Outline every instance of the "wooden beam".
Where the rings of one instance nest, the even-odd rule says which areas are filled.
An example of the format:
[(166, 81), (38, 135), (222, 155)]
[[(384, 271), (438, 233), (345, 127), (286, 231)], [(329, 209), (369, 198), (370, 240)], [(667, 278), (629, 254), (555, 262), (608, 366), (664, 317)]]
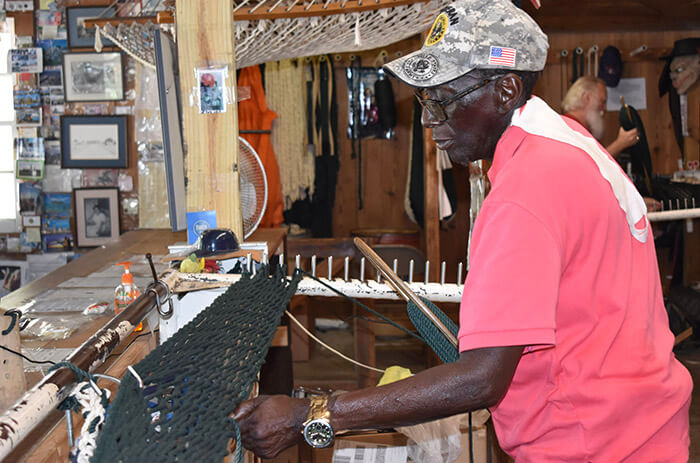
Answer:
[(225, 84), (228, 89), (236, 89), (236, 76), (233, 13), (233, 3), (229, 0), (177, 0), (176, 4), (179, 69), (183, 99), (182, 112), (183, 134), (186, 156), (187, 211), (217, 210), (217, 226), (232, 229), (238, 237), (243, 237), (239, 184), (237, 102), (226, 106), (226, 112), (201, 114), (197, 105), (189, 103), (189, 97), (197, 87), (195, 69), (210, 66), (228, 66), (228, 77)]
[(155, 24), (170, 24), (174, 23), (174, 17), (170, 11), (159, 11), (156, 16), (145, 16), (123, 17), (100, 18), (84, 19), (83, 23), (85, 28), (103, 27), (107, 24), (110, 24), (116, 27), (120, 24), (126, 24), (139, 23), (144, 24), (149, 22)]

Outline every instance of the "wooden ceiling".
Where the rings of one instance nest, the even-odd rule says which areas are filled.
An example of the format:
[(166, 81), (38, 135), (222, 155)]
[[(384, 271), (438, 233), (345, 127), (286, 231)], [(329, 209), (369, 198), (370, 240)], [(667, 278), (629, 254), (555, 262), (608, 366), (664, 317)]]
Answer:
[(588, 31), (628, 31), (696, 29), (700, 27), (700, 0), (541, 0), (541, 8), (536, 10), (529, 0), (523, 0), (524, 8), (546, 32), (563, 31), (579, 32)]

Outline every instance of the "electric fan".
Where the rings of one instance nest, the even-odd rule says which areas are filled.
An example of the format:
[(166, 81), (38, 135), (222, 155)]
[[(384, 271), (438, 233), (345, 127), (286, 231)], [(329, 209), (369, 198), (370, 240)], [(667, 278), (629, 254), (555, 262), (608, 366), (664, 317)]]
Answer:
[(238, 162), (239, 166), (240, 184), (241, 209), (243, 224), (244, 241), (257, 229), (267, 206), (268, 188), (267, 181), (264, 169), (261, 161), (257, 153), (245, 139), (239, 136), (239, 158)]

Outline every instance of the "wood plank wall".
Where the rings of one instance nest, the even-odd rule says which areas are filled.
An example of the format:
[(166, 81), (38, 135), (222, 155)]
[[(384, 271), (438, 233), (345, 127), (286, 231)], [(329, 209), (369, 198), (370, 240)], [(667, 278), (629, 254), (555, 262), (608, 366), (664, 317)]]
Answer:
[[(335, 80), (338, 104), (338, 148), (340, 167), (333, 218), (334, 236), (350, 236), (351, 231), (360, 228), (384, 228), (417, 230), (419, 227), (411, 222), (406, 215), (403, 208), (408, 163), (410, 131), (414, 96), (411, 88), (392, 79), (392, 86), (396, 103), (397, 119), (396, 136), (394, 140), (374, 139), (361, 140), (362, 153), (363, 210), (359, 210), (358, 191), (358, 160), (351, 158), (352, 149), (351, 142), (347, 135), (348, 119), (348, 88), (345, 71), (353, 55), (341, 54), (339, 60), (334, 58)], [(385, 48), (389, 55), (389, 60), (394, 59), (402, 54), (418, 48), (422, 42), (416, 37)], [(356, 54), (361, 60), (362, 66), (380, 66), (383, 61), (377, 59), (381, 49)]]
[[(339, 106), (339, 136), (340, 168), (334, 213), (334, 236), (347, 236), (357, 228), (419, 229), (405, 215), (403, 203), (405, 194), (412, 98), (412, 90), (396, 81), (392, 82), (396, 100), (398, 117), (397, 138), (393, 140), (366, 140), (362, 142), (363, 156), (364, 209), (357, 209), (357, 161), (350, 158), (351, 147), (345, 131), (347, 127), (347, 87), (344, 70), (349, 63), (349, 55), (342, 55), (342, 59), (335, 62), (336, 78)], [(624, 54), (644, 44), (653, 52), (633, 59), (625, 58), (623, 77), (642, 77), (646, 78), (647, 110), (639, 111), (647, 132), (655, 173), (670, 173), (676, 170), (680, 153), (671, 130), (671, 122), (667, 98), (658, 98), (657, 82), (664, 63), (652, 54), (672, 47), (674, 41), (683, 38), (700, 36), (700, 30), (687, 31), (645, 32), (571, 33), (550, 33), (551, 56), (563, 48), (571, 50), (579, 45), (586, 50), (595, 43), (603, 50), (608, 45), (617, 46)], [(468, 174), (465, 168), (457, 167), (454, 171), (459, 202), (456, 217), (450, 222), (441, 226), (441, 256), (448, 264), (447, 273), (449, 282), (456, 280), (457, 262), (465, 260), (468, 225)], [(535, 92), (558, 111), (561, 99), (561, 66), (556, 58), (551, 57)], [(421, 41), (417, 38), (401, 42), (388, 49), (390, 59), (396, 57), (397, 52), (407, 53), (419, 47)], [(618, 132), (618, 112), (609, 112), (606, 116), (606, 133), (604, 142), (611, 142)], [(371, 67), (380, 50), (361, 53), (362, 64)], [(700, 107), (700, 92), (694, 91), (689, 94), (689, 108)], [(700, 127), (695, 116), (691, 121), (691, 132), (697, 138)]]
[[(562, 97), (566, 90), (562, 88), (562, 65), (558, 57), (559, 50), (566, 49), (570, 52), (577, 47), (582, 47), (584, 51), (596, 43), (601, 51), (609, 45), (616, 46), (623, 54), (623, 77), (643, 77), (646, 81), (647, 109), (638, 111), (644, 124), (652, 158), (653, 169), (655, 173), (669, 174), (678, 169), (677, 162), (681, 154), (673, 135), (667, 96), (660, 98), (658, 94), (658, 81), (665, 62), (658, 59), (659, 52), (664, 49), (671, 50), (674, 41), (683, 38), (700, 36), (700, 30), (692, 31), (638, 32), (580, 33), (557, 33), (549, 34), (550, 44), (550, 59), (535, 90), (536, 94), (549, 103), (554, 109), (559, 110)], [(614, 140), (618, 132), (619, 124), (619, 112), (608, 112), (605, 117), (606, 129), (603, 144), (606, 145)], [(628, 52), (642, 45), (646, 45), (651, 52), (630, 57)], [(689, 108), (697, 108), (700, 104), (697, 93), (691, 92), (688, 104)], [(571, 73), (571, 64), (569, 64), (569, 80)], [(691, 128), (697, 132), (698, 127)]]

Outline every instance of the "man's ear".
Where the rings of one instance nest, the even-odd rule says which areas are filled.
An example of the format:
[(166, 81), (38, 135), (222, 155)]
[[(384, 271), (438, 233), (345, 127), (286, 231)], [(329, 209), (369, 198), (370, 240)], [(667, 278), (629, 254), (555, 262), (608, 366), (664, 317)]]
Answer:
[(496, 81), (496, 86), (497, 102), (499, 107), (503, 113), (510, 112), (520, 99), (523, 92), (523, 84), (521, 78), (517, 74), (509, 73)]

